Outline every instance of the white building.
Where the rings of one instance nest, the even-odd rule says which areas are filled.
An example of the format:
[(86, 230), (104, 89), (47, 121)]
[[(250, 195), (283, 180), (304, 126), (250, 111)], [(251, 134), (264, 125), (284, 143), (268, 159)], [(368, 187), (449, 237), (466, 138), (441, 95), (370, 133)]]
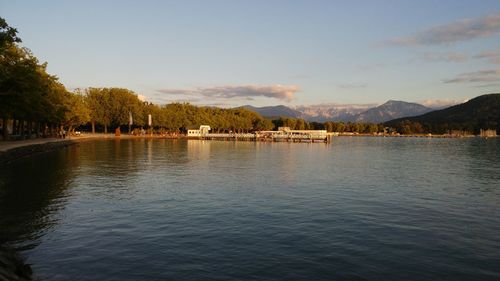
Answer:
[(190, 137), (201, 137), (207, 134), (208, 134), (211, 129), (209, 125), (201, 125), (199, 129), (188, 130), (187, 132), (187, 136)]

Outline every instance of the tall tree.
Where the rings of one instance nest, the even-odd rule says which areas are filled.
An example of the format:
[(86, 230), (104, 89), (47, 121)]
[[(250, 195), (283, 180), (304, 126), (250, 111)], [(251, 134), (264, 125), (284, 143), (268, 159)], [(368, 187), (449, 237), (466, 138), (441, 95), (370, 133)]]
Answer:
[(17, 29), (10, 27), (7, 23), (4, 18), (0, 17), (0, 49), (2, 49), (6, 46), (15, 43), (20, 43), (21, 39), (17, 36)]

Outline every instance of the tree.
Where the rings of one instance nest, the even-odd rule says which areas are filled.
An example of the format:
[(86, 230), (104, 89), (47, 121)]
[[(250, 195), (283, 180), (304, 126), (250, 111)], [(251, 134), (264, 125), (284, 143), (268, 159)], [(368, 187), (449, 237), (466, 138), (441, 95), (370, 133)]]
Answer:
[(96, 123), (101, 124), (105, 126), (105, 133), (107, 133), (107, 124), (110, 122), (108, 114), (108, 98), (106, 97), (106, 93), (103, 89), (97, 88), (88, 88), (85, 93), (86, 100), (90, 113), (90, 117), (92, 128), (92, 133), (95, 133), (95, 127)]
[(90, 116), (91, 112), (87, 104), (87, 101), (84, 95), (83, 95), (78, 89), (76, 93), (66, 93), (65, 101), (65, 105), (67, 110), (64, 117), (64, 125), (68, 127), (68, 132), (73, 132), (75, 128), (81, 125), (87, 124), (91, 120)]
[(17, 35), (17, 29), (14, 28), (9, 26), (5, 20), (1, 16), (0, 19), (0, 49), (2, 49), (10, 44), (19, 43), (21, 42), (21, 40)]
[[(0, 113), (3, 120), (4, 128), (6, 128), (7, 120), (13, 119), (13, 133), (24, 135), (26, 124), (30, 132), (32, 128), (33, 122), (42, 123), (55, 124), (61, 121), (64, 109), (62, 105), (62, 96), (66, 91), (64, 87), (57, 81), (57, 77), (50, 75), (46, 72), (47, 63), (40, 64), (28, 48), (21, 48), (14, 44), (10, 44), (9, 46), (3, 49), (0, 58)], [(4, 129), (4, 140), (8, 131)]]
[(58, 125), (64, 120), (67, 109), (65, 102), (68, 93), (62, 84), (58, 82), (58, 78), (46, 72), (47, 63), (40, 63), (29, 49), (19, 47), (16, 43), (21, 42), (16, 29), (8, 26), (4, 19), (0, 17), (0, 117), (2, 118), (3, 136), (3, 140), (8, 137), (7, 125), (9, 120), (12, 120), (12, 133), (24, 136), (27, 132), (30, 136), (34, 131), (38, 134), (43, 123), (45, 127)]

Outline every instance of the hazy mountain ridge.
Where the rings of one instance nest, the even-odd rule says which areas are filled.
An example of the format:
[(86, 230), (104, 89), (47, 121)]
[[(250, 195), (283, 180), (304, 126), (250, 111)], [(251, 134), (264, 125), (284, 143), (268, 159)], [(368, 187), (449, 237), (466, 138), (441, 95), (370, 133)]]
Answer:
[(376, 104), (324, 104), (322, 105), (298, 106), (295, 107), (295, 110), (300, 111), (303, 117), (302, 118), (308, 121), (324, 122), (325, 121), (351, 121), (355, 119), (355, 116), (363, 112), (372, 107), (376, 106)]
[(391, 100), (379, 106), (375, 104), (329, 104), (289, 107), (282, 105), (277, 106), (257, 107), (247, 105), (242, 107), (257, 112), (265, 117), (281, 117), (301, 118), (310, 122), (323, 122), (327, 121), (348, 122), (359, 122), (382, 123), (396, 118), (416, 116), (432, 111), (434, 109), (415, 103), (400, 101)]
[(424, 106), (420, 104), (394, 100), (390, 100), (385, 103), (381, 105), (374, 108), (369, 109), (366, 111), (357, 115), (354, 121), (358, 122), (362, 122), (381, 123), (394, 119), (404, 117), (410, 117), (420, 115), (433, 111), (433, 109)]

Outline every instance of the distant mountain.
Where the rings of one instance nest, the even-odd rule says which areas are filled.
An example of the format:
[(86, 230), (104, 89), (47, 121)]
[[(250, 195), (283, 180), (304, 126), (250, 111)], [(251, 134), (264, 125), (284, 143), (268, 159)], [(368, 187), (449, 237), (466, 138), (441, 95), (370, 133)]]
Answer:
[(246, 105), (241, 107), (258, 113), (262, 116), (267, 117), (281, 117), (302, 118), (302, 114), (301, 112), (285, 106), (284, 105), (272, 106), (260, 107), (256, 107), (250, 105)]
[(401, 101), (390, 100), (385, 103), (381, 105), (367, 110), (359, 114), (354, 117), (353, 121), (358, 122), (381, 123), (394, 119), (404, 117), (410, 117), (420, 115), (433, 111), (433, 109), (424, 106), (416, 103), (412, 103)]
[(295, 107), (296, 110), (301, 112), (304, 119), (308, 121), (322, 122), (329, 121), (342, 121), (344, 122), (353, 121), (358, 114), (365, 111), (370, 108), (376, 106), (376, 104), (322, 104), (320, 105), (299, 106)]
[(324, 104), (320, 105), (298, 106), (293, 108), (282, 105), (261, 107), (255, 107), (250, 105), (249, 104), (241, 107), (256, 112), (265, 117), (273, 118), (278, 117), (300, 118), (310, 122), (341, 121), (347, 122), (353, 120), (356, 115), (376, 105), (374, 104)]
[(481, 129), (495, 129), (500, 132), (500, 94), (491, 94), (479, 96), (464, 103), (444, 109), (431, 112), (419, 116), (395, 119), (385, 123), (388, 126), (395, 127), (400, 123), (406, 120), (420, 123), (426, 132), (441, 133), (445, 133), (449, 130), (466, 130), (476, 133)]
[(404, 117), (409, 117), (423, 114), (434, 110), (416, 103), (410, 103), (402, 101), (397, 101), (391, 100), (379, 106), (375, 104), (329, 104), (302, 106), (298, 106), (291, 108), (283, 105), (262, 107), (256, 107), (248, 105), (242, 107), (256, 112), (265, 117), (273, 118), (280, 117), (300, 118), (310, 122), (323, 122), (327, 121), (346, 122), (361, 122), (380, 123), (397, 118)]

